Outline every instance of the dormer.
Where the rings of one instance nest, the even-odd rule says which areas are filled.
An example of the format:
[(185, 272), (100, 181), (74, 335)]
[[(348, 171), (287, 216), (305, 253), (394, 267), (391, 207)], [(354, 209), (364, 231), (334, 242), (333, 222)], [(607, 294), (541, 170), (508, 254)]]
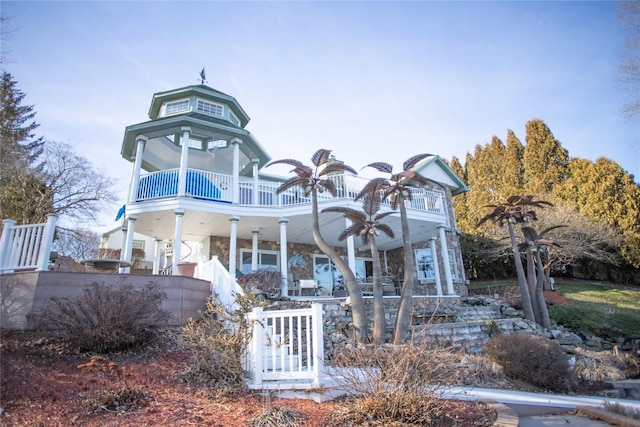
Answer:
[(224, 121), (236, 127), (243, 128), (247, 125), (250, 119), (234, 97), (228, 95), (204, 85), (190, 86), (165, 92), (156, 93), (153, 97), (148, 117), (153, 120), (187, 114), (199, 114), (206, 120), (211, 119)]

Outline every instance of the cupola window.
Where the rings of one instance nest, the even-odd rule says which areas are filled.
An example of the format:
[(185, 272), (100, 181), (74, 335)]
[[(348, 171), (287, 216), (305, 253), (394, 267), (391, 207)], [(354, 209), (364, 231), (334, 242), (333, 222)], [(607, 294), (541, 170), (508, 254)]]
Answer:
[(164, 106), (165, 110), (165, 115), (175, 114), (178, 113), (189, 110), (189, 99), (183, 99), (185, 100), (167, 102)]
[(209, 102), (198, 99), (196, 107), (197, 111), (221, 117), (223, 116), (223, 109), (224, 109), (222, 105)]
[(240, 123), (237, 117), (230, 111), (229, 112), (229, 121), (233, 124), (237, 126), (240, 126)]

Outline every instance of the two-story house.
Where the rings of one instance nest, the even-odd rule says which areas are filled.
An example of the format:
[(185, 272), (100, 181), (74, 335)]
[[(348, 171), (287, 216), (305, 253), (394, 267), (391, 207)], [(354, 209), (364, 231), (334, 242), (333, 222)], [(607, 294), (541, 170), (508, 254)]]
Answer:
[[(153, 258), (153, 273), (178, 274), (178, 266), (184, 260), (200, 262), (216, 255), (234, 276), (264, 268), (274, 268), (285, 278), (282, 288), (283, 295), (288, 295), (288, 284), (304, 279), (315, 280), (318, 295), (331, 296), (341, 285), (340, 274), (327, 257), (315, 245), (312, 234), (310, 201), (301, 190), (292, 189), (279, 194), (275, 191), (287, 177), (271, 175), (264, 168), (272, 159), (265, 149), (246, 128), (250, 118), (235, 98), (204, 85), (195, 85), (153, 94), (148, 121), (126, 127), (120, 154), (132, 164), (130, 189), (125, 207), (127, 230), (124, 238), (111, 240), (115, 246), (119, 240), (123, 243), (122, 260), (129, 260), (138, 233), (154, 240), (153, 248), (144, 249)], [(408, 210), (410, 236), (415, 252), (406, 255), (415, 257), (419, 282), (416, 287), (416, 294), (443, 295), (462, 294), (466, 292), (464, 273), (451, 196), (467, 191), (467, 187), (438, 156), (426, 158), (415, 170), (442, 185), (429, 189), (415, 189)], [(338, 234), (347, 227), (346, 219), (338, 213), (319, 213), (323, 237), (344, 256), (357, 277), (365, 284), (372, 274), (371, 252), (357, 237), (338, 242)], [(395, 238), (389, 239), (382, 235), (377, 238), (380, 260), (389, 277), (399, 284), (402, 278), (403, 256), (400, 216), (398, 212), (384, 219), (395, 232)], [(319, 195), (319, 208), (347, 206), (359, 209), (362, 203), (352, 200), (368, 180), (349, 174), (333, 176), (339, 194), (336, 199), (325, 193)], [(406, 158), (423, 151), (416, 141), (415, 152), (407, 153)], [(310, 156), (316, 149), (332, 147), (309, 147)], [(332, 152), (339, 158), (339, 150)]]

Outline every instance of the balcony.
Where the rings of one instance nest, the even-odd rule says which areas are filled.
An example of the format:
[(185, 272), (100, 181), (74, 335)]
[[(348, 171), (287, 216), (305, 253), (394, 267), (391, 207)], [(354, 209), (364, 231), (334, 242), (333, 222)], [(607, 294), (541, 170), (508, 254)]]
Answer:
[[(305, 196), (303, 190), (296, 188), (290, 189), (278, 195), (276, 190), (282, 183), (269, 181), (263, 181), (241, 180), (238, 184), (238, 204), (242, 206), (265, 207), (282, 207), (311, 204), (310, 197)], [(202, 200), (229, 204), (233, 203), (233, 176), (194, 169), (188, 169), (186, 183), (186, 196)], [(138, 186), (136, 202), (165, 198), (174, 198), (178, 196), (178, 185), (179, 171), (177, 168), (150, 173), (140, 178)], [(446, 216), (446, 206), (443, 192), (423, 189), (413, 189), (412, 194), (412, 200), (408, 202), (407, 208)], [(353, 199), (364, 187), (368, 181), (363, 178), (345, 174), (329, 177), (334, 183), (337, 190), (337, 199)], [(318, 202), (336, 200), (327, 192), (318, 194)], [(389, 205), (388, 201), (384, 199), (383, 204)]]

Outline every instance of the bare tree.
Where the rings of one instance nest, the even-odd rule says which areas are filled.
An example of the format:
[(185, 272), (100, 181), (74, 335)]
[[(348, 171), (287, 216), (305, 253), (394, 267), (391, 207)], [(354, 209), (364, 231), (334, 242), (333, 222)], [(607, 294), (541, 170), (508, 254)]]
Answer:
[(67, 229), (58, 227), (56, 231), (56, 238), (54, 242), (54, 249), (59, 255), (68, 256), (79, 262), (86, 259), (95, 258), (98, 256), (101, 237), (99, 233), (94, 232), (85, 228)]
[(113, 189), (115, 184), (111, 178), (96, 171), (88, 160), (76, 154), (70, 144), (58, 142), (46, 142), (43, 156), (44, 166), (42, 174), (47, 191), (42, 194), (33, 194), (33, 204), (47, 203), (48, 197), (52, 198), (53, 205), (51, 213), (73, 221), (79, 221), (96, 220), (96, 215), (109, 207), (116, 199)]

